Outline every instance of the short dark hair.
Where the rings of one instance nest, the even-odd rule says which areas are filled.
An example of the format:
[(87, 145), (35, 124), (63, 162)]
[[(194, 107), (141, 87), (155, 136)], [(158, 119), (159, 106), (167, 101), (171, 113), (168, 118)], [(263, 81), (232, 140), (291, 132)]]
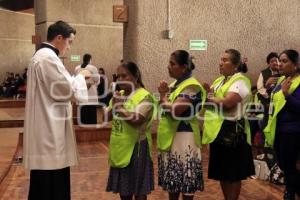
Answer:
[(118, 78), (117, 74), (113, 73), (115, 74), (112, 74), (113, 82), (116, 82)]
[(298, 66), (299, 62), (299, 53), (295, 50), (291, 49), (287, 49), (280, 53), (280, 57), (282, 54), (286, 54), (290, 61), (297, 66)]
[(269, 65), (271, 59), (275, 57), (275, 58), (279, 58), (278, 54), (276, 52), (272, 52), (270, 53), (269, 53), (266, 59), (266, 61)]
[(100, 67), (98, 70), (103, 72), (105, 75), (105, 71), (104, 68)]
[(72, 33), (75, 34), (76, 34), (76, 30), (67, 23), (63, 21), (58, 21), (48, 27), (47, 37), (47, 41), (51, 41), (58, 35), (62, 35), (64, 39), (65, 38), (69, 38)]
[(192, 58), (188, 52), (184, 50), (178, 50), (174, 51), (171, 55), (172, 56), (174, 56), (176, 63), (180, 65), (185, 65), (187, 66), (189, 71), (191, 71), (195, 69), (195, 66), (193, 62), (192, 63)]

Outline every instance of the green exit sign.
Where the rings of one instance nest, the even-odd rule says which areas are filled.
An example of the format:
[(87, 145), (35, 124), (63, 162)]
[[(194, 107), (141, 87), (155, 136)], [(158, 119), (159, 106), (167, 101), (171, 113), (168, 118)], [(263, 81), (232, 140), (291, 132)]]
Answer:
[(208, 46), (207, 40), (190, 40), (189, 43), (189, 49), (192, 50), (205, 50), (205, 51), (207, 50), (207, 46)]
[(71, 55), (71, 59), (70, 57), (71, 61), (73, 61), (76, 62), (74, 61), (79, 62), (80, 60), (80, 55)]

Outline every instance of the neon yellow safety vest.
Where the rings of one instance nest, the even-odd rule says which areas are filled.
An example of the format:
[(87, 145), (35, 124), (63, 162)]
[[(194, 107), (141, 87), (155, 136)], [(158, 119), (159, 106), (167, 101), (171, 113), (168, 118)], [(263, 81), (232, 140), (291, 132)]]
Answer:
[[(166, 151), (170, 150), (176, 132), (179, 125), (181, 121), (179, 120), (173, 119), (171, 115), (170, 114), (162, 113), (162, 115), (159, 124), (157, 134), (157, 146), (158, 150), (162, 151)], [(177, 86), (177, 88), (172, 92), (168, 98), (168, 100), (172, 103), (176, 100), (177, 96), (186, 88), (192, 86), (199, 92), (201, 92), (202, 104), (202, 106), (206, 99), (206, 92), (199, 82), (194, 78), (192, 77), (185, 80)], [(188, 119), (183, 122), (188, 123), (189, 123), (193, 131), (196, 145), (200, 147), (201, 142), (199, 125), (197, 117), (198, 113), (197, 113), (190, 119)], [(173, 87), (175, 85), (176, 81), (169, 85), (169, 87)]]
[[(274, 143), (276, 128), (277, 120), (277, 116), (278, 114), (286, 104), (286, 100), (284, 95), (281, 89), (278, 91), (272, 92), (269, 113), (268, 123), (266, 127), (265, 127), (263, 131), (265, 135), (265, 146), (268, 147), (273, 147)], [(300, 83), (300, 75), (293, 80), (289, 89), (288, 93), (291, 94), (296, 90)], [(277, 86), (287, 77), (283, 76), (277, 81)]]
[[(224, 119), (223, 113), (219, 113), (217, 109), (213, 109), (212, 106), (208, 106), (206, 109), (204, 116), (204, 126), (202, 143), (204, 144), (208, 144), (213, 142), (216, 138), (222, 126)], [(215, 92), (215, 97), (220, 98), (224, 98), (231, 85), (235, 82), (239, 80), (243, 80), (246, 84), (249, 90), (250, 90), (251, 86), (251, 82), (250, 81), (247, 77), (240, 73), (236, 73), (226, 82), (221, 86), (219, 85), (223, 83), (225, 79), (224, 75), (220, 77), (214, 81), (211, 87)], [(247, 141), (250, 145), (251, 143), (251, 136), (249, 123), (246, 119), (245, 122), (245, 128), (247, 135)], [(217, 88), (217, 86), (221, 87)]]
[[(254, 97), (254, 101), (255, 105), (262, 105), (262, 104), (258, 97), (258, 93), (256, 93)], [(264, 114), (262, 113), (258, 114), (257, 114), (256, 118), (260, 120), (262, 120), (264, 118)]]
[[(113, 116), (112, 124), (112, 128), (111, 132), (109, 150), (109, 163), (111, 167), (122, 168), (126, 167), (130, 162), (135, 145), (139, 140), (139, 132), (137, 128), (124, 120), (118, 119), (118, 116)], [(124, 108), (129, 112), (134, 112), (137, 105), (147, 98), (152, 102), (155, 110), (155, 103), (154, 98), (148, 91), (143, 88), (139, 88), (124, 104)], [(149, 150), (151, 156), (152, 142), (151, 127), (154, 115), (153, 114), (146, 127), (146, 137), (148, 142)]]
[(255, 93), (254, 98), (252, 100), (253, 103), (257, 104), (261, 103), (261, 102), (258, 97), (258, 95), (259, 94)]
[[(254, 97), (252, 94), (252, 102), (250, 103), (254, 103), (254, 104), (257, 109), (257, 105), (262, 105), (261, 102), (258, 97), (258, 93), (255, 93)], [(264, 114), (262, 113), (258, 114), (256, 116), (257, 119), (262, 120), (264, 116)]]

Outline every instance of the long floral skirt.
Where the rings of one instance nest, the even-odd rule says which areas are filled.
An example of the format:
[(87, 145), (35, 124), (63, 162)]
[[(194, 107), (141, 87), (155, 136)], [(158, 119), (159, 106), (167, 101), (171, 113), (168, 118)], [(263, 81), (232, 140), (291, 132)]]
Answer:
[(158, 152), (158, 185), (168, 192), (173, 193), (193, 194), (197, 191), (204, 191), (203, 172), (201, 158), (201, 153), (200, 148), (196, 146), (193, 132), (177, 132), (173, 141), (173, 143), (170, 151), (166, 152)]

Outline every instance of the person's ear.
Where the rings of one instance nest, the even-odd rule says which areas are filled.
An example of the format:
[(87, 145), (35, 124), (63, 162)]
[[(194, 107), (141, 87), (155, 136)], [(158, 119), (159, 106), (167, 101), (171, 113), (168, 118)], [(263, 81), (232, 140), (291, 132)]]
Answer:
[(186, 73), (188, 70), (188, 65), (186, 64), (184, 64), (183, 71), (183, 73)]
[(63, 38), (63, 36), (61, 35), (57, 35), (57, 39), (60, 40), (64, 39)]
[(237, 72), (238, 71), (240, 66), (234, 66), (234, 70)]

